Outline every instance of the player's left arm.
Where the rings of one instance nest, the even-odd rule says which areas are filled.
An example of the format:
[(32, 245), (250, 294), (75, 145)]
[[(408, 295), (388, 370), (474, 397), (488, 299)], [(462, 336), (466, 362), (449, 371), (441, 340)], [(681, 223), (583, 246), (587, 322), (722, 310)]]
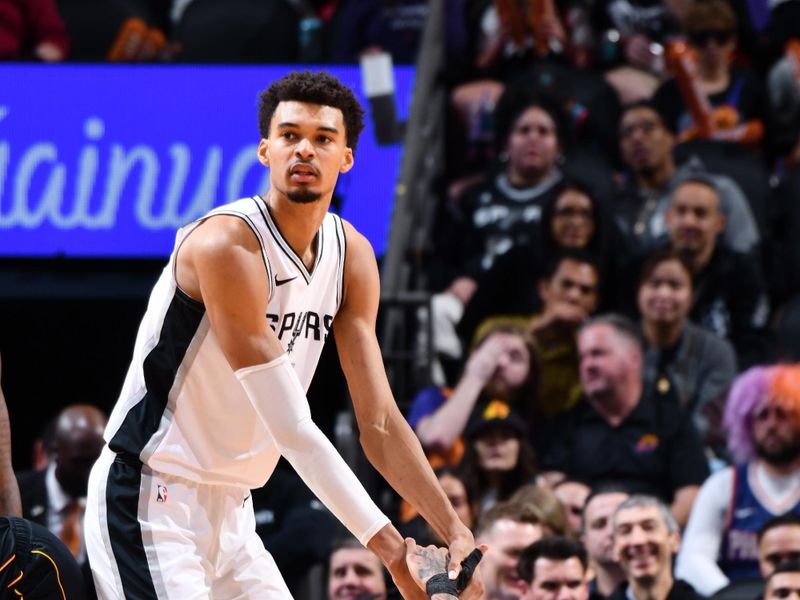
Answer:
[[(451, 558), (447, 570), (459, 572), (461, 562), (475, 547), (472, 533), (459, 519), (437, 481), (418, 440), (397, 407), (388, 382), (375, 330), (380, 291), (377, 264), (370, 243), (351, 226), (345, 222), (347, 245), (344, 282), (344, 300), (334, 322), (334, 331), (339, 356), (352, 398), (362, 446), (369, 461), (401, 496), (410, 502), (442, 538), (447, 541)], [(463, 597), (480, 597), (482, 586), (476, 577)]]

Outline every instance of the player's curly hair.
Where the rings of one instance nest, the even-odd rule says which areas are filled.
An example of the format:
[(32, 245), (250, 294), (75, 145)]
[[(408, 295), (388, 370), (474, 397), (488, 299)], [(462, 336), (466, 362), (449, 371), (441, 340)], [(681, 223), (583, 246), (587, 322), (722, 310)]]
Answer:
[(297, 101), (329, 106), (340, 109), (343, 115), (347, 145), (355, 153), (359, 136), (364, 126), (363, 120), (364, 110), (351, 90), (339, 80), (326, 72), (294, 71), (273, 83), (261, 93), (258, 113), (259, 131), (262, 138), (268, 138), (271, 119), (278, 104), (283, 101)]

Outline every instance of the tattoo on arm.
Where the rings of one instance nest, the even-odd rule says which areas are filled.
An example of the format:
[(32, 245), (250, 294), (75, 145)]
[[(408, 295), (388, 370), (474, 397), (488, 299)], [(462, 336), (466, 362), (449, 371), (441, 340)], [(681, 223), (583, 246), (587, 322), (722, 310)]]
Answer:
[(419, 578), (424, 581), (428, 579), (432, 576), (438, 573), (445, 573), (449, 554), (444, 557), (439, 553), (433, 550), (427, 548), (423, 548), (418, 553), (423, 559), (419, 569)]

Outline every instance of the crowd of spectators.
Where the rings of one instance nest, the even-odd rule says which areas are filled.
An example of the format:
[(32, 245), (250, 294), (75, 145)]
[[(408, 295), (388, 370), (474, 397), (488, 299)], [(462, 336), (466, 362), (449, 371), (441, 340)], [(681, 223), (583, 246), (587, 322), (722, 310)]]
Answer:
[[(800, 183), (800, 0), (566, 0), (560, 1), (448, 0), (446, 10), (448, 113), (445, 184), (424, 263), (432, 301), (437, 380), (406, 402), (409, 418), (451, 502), (489, 550), (480, 565), (488, 600), (567, 598), (670, 599), (708, 597), (785, 597), (800, 590), (800, 370), (800, 245), (794, 234)], [(387, 50), (398, 63), (413, 62), (428, 8), (421, 0), (114, 1), (37, 0), (26, 3), (0, 1), (0, 56), (14, 60), (198, 62), (355, 62), (365, 51)], [(295, 591), (307, 584), (308, 567), (329, 560), (329, 598), (386, 598), (391, 589), (376, 558), (347, 539), (332, 546), (334, 522), (292, 473), (281, 471), (254, 498), (259, 531)], [(58, 440), (79, 430), (90, 435), (88, 455), (96, 451), (99, 415), (86, 406), (69, 407), (54, 424), (52, 451), (32, 473), (20, 474), (23, 493), (37, 480), (45, 499), (23, 500), (23, 512), (61, 535), (86, 481), (69, 481), (70, 451)], [(421, 543), (436, 543), (435, 535), (404, 505), (395, 520)]]
[[(517, 503), (508, 482), (540, 489), (536, 502), (520, 505), (540, 526), (540, 540), (522, 551), (513, 577), (487, 560), (488, 598), (638, 598), (755, 597), (769, 579), (767, 594), (774, 594), (775, 565), (797, 557), (800, 505), (800, 371), (792, 341), (800, 288), (794, 276), (798, 245), (789, 232), (797, 205), (800, 86), (800, 1), (692, 0), (676, 2), (566, 0), (562, 2), (464, 1), (448, 25), (461, 33), (448, 38), (448, 123), (446, 176), (425, 263), (431, 295), (437, 403), (431, 404), (429, 389), (410, 399), (409, 421), (432, 458), (461, 445), (464, 454), (457, 468), (466, 484), (479, 529), (494, 507)], [(544, 496), (552, 490), (570, 527), (558, 532)], [(507, 377), (514, 363), (527, 364), (526, 377)], [(542, 596), (538, 562), (551, 594)]]
[(380, 50), (390, 53), (397, 64), (413, 63), (427, 14), (427, 3), (421, 0), (297, 0), (231, 0), (221, 3), (214, 0), (1, 0), (0, 5), (0, 60), (106, 62), (241, 63), (356, 63), (364, 52)]

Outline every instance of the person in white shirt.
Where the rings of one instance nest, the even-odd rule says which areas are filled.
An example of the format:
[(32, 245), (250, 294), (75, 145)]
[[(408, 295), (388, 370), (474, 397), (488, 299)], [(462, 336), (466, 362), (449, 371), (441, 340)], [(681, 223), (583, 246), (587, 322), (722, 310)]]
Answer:
[(710, 595), (727, 586), (730, 582), (759, 576), (757, 532), (771, 517), (789, 512), (800, 513), (800, 366), (752, 367), (737, 378), (728, 397), (724, 420), (728, 436), (728, 445), (737, 463), (714, 474), (703, 484), (690, 516), (676, 565), (676, 574), (695, 586), (701, 594)]

